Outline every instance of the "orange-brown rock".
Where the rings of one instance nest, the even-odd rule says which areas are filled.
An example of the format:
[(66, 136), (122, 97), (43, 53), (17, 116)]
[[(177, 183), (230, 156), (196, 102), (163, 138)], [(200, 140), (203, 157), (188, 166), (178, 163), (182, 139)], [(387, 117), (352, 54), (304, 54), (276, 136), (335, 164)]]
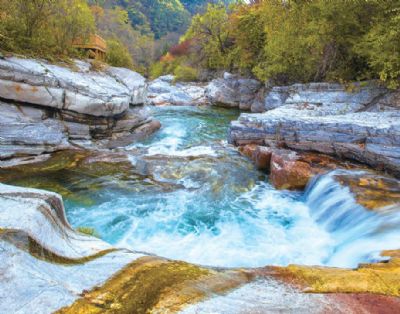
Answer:
[(270, 169), (270, 178), (271, 182), (276, 188), (281, 189), (302, 189), (306, 186), (309, 181), (315, 174), (312, 167), (306, 162), (299, 160), (299, 156), (294, 152), (277, 150), (272, 153)]
[(327, 155), (315, 153), (303, 152), (296, 152), (286, 149), (275, 148), (253, 144), (249, 144), (238, 147), (241, 154), (251, 159), (258, 169), (267, 171), (270, 175), (271, 182), (277, 189), (304, 189), (311, 178), (318, 174), (322, 174), (335, 169), (365, 169), (365, 167), (350, 161), (342, 161)]
[(359, 172), (361, 173), (342, 174), (336, 175), (335, 178), (343, 185), (348, 187), (353, 194), (358, 203), (371, 210), (376, 210), (385, 208), (396, 205), (399, 206), (400, 202), (400, 182), (393, 178), (377, 174), (373, 172)]
[(273, 150), (273, 149), (268, 147), (252, 144), (248, 144), (250, 145), (245, 145), (240, 147), (239, 150), (243, 155), (249, 158), (253, 161), (257, 168), (261, 170), (265, 170), (269, 171), (270, 169), (270, 163)]

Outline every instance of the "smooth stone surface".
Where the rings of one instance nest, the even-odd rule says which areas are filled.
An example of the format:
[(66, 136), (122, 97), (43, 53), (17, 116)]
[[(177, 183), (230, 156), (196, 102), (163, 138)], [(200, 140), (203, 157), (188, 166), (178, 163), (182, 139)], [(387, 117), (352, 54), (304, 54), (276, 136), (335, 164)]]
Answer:
[(160, 77), (153, 81), (149, 83), (148, 94), (149, 102), (155, 105), (175, 105), (182, 106), (195, 105), (199, 105), (206, 104), (207, 100), (205, 97), (205, 85), (198, 83), (183, 83), (181, 82), (173, 83), (175, 76), (169, 75)]
[(266, 94), (264, 102), (264, 111), (266, 111), (274, 109), (284, 105), (301, 103), (306, 104), (344, 104), (350, 106), (364, 106), (374, 101), (376, 101), (390, 92), (376, 82), (370, 81), (372, 82), (353, 83), (348, 85), (333, 83), (320, 83), (296, 84), (289, 86), (280, 86), (274, 87)]
[(84, 291), (100, 284), (130, 262), (144, 255), (123, 251), (112, 251), (112, 247), (99, 239), (79, 233), (72, 229), (66, 219), (62, 199), (58, 194), (35, 189), (21, 188), (0, 184), (0, 257), (2, 262), (0, 266), (0, 275), (3, 279), (0, 283), (0, 313), (50, 313), (73, 302)]
[(207, 98), (213, 105), (227, 107), (238, 108), (244, 110), (250, 110), (252, 105), (256, 98), (257, 93), (263, 85), (259, 81), (252, 79), (241, 78), (235, 75), (225, 73), (223, 78), (213, 80), (208, 85), (205, 92)]
[(11, 57), (0, 61), (0, 98), (59, 109), (68, 110), (83, 114), (95, 116), (110, 117), (123, 113), (127, 110), (130, 104), (141, 104), (146, 102), (146, 86), (145, 79), (137, 73), (127, 69), (109, 67), (105, 72), (90, 71), (90, 64), (80, 61), (69, 67), (50, 64), (46, 62), (32, 59), (23, 59)]

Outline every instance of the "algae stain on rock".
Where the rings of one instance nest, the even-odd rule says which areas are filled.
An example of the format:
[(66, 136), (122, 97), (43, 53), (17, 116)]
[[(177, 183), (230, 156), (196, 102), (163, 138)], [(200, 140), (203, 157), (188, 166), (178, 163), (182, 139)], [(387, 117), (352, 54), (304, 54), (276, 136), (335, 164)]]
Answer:
[(113, 313), (130, 314), (153, 313), (173, 313), (190, 304), (205, 298), (211, 293), (220, 293), (236, 287), (250, 280), (250, 276), (243, 271), (218, 271), (179, 261), (172, 261), (156, 257), (147, 256), (138, 259), (124, 268), (111, 278), (103, 285), (83, 294), (81, 298), (70, 306), (59, 310), (57, 314), (82, 313)]

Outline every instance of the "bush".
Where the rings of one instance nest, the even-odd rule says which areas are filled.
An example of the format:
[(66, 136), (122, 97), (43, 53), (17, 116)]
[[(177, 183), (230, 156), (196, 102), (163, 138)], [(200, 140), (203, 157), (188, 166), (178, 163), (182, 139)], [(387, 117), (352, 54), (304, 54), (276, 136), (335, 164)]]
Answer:
[(151, 79), (155, 79), (165, 74), (165, 68), (163, 63), (161, 62), (157, 62), (153, 64), (150, 69), (150, 77)]
[(119, 40), (115, 39), (112, 39), (107, 41), (108, 48), (107, 53), (107, 55), (106, 62), (112, 66), (119, 67), (123, 67), (127, 68), (132, 69), (134, 68), (134, 64), (131, 56), (128, 50)]
[(175, 69), (173, 73), (175, 76), (175, 81), (191, 82), (194, 81), (198, 80), (198, 71), (195, 69), (191, 67), (182, 65), (178, 65)]

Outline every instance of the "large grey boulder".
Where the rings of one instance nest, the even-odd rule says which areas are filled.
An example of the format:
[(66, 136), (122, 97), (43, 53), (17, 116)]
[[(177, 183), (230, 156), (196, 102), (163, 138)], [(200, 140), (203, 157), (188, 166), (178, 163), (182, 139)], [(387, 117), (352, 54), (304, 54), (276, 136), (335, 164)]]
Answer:
[(144, 103), (146, 99), (146, 86), (145, 79), (139, 74), (127, 69), (115, 68), (110, 68), (103, 72), (90, 71), (90, 65), (81, 61), (71, 68), (50, 64), (46, 62), (32, 59), (8, 58), (0, 61), (0, 98), (43, 106), (63, 110), (67, 110), (83, 114), (102, 117), (108, 117), (115, 116), (124, 112), (129, 108), (129, 104), (135, 104)]
[(295, 150), (320, 152), (358, 161), (369, 165), (375, 168), (389, 171), (400, 177), (400, 113), (397, 92), (388, 92), (379, 88), (379, 92), (373, 88), (356, 95), (326, 95), (323, 89), (319, 96), (314, 87), (309, 92), (305, 86), (297, 88), (302, 93), (289, 95), (285, 102), (275, 109), (260, 114), (242, 114), (238, 120), (231, 123), (229, 141), (237, 145), (253, 143), (270, 146), (288, 147)]
[(160, 128), (159, 122), (151, 117), (151, 111), (145, 106), (133, 106), (117, 119), (113, 118), (104, 118), (77, 114), (67, 111), (54, 111), (44, 107), (13, 104), (0, 101), (0, 157), (0, 167), (10, 158), (38, 155), (68, 149), (80, 148), (89, 149), (98, 149), (123, 146), (144, 138)]
[(139, 74), (128, 69), (111, 67), (99, 72), (91, 70), (91, 64), (83, 61), (76, 61), (69, 67), (50, 64), (44, 61), (29, 59), (7, 58), (0, 61), (0, 109), (2, 113), (0, 117), (0, 160), (24, 156), (32, 156), (78, 146), (86, 149), (115, 147), (116, 143), (131, 144), (135, 139), (142, 138), (158, 129), (161, 125), (151, 117), (151, 112), (144, 106), (139, 106), (147, 103), (147, 84), (144, 77)]
[(258, 91), (262, 88), (262, 84), (258, 81), (254, 79), (241, 78), (235, 75), (225, 73), (223, 78), (217, 79), (210, 82), (205, 91), (207, 99), (214, 105), (231, 108), (238, 108), (244, 110), (250, 110), (252, 105), (256, 98)]
[(180, 82), (174, 83), (174, 76), (170, 75), (165, 75), (167, 76), (162, 76), (153, 81), (149, 83), (148, 94), (149, 102), (155, 105), (184, 105), (188, 106), (195, 105), (202, 105), (207, 103), (207, 99), (205, 97), (205, 85), (198, 83), (186, 83)]

